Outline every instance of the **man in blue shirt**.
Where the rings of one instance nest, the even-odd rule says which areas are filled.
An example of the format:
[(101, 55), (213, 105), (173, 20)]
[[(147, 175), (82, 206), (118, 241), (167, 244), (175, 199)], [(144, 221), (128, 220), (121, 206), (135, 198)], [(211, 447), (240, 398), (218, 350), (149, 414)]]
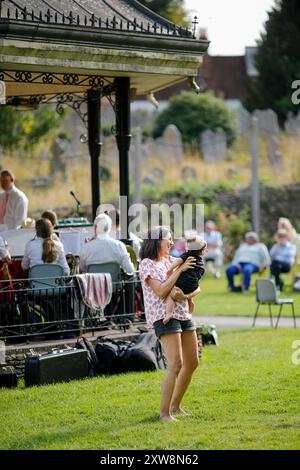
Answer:
[(281, 229), (276, 233), (277, 242), (278, 243), (274, 244), (270, 251), (271, 258), (272, 260), (271, 264), (270, 269), (271, 276), (274, 276), (277, 289), (282, 290), (284, 283), (280, 276), (281, 273), (289, 273), (295, 261), (296, 246), (288, 241), (288, 234), (285, 229)]

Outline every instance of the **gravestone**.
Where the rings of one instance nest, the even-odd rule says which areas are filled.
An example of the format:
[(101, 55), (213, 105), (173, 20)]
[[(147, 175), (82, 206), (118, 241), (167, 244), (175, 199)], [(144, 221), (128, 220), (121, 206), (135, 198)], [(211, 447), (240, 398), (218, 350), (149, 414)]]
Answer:
[(249, 134), (251, 125), (251, 115), (245, 108), (241, 106), (237, 115), (237, 123), (238, 131), (240, 135), (244, 135)]
[(219, 128), (214, 133), (210, 128), (201, 133), (200, 140), (200, 148), (204, 161), (210, 162), (214, 162), (223, 161), (226, 156), (227, 146), (226, 135), (223, 129)]
[(183, 181), (183, 182), (196, 181), (197, 179), (197, 173), (195, 169), (193, 167), (189, 166), (184, 166), (181, 170), (181, 177)]
[(283, 165), (282, 155), (280, 149), (279, 141), (277, 135), (273, 135), (269, 137), (267, 144), (267, 157), (270, 164), (274, 172), (278, 174), (282, 171)]
[(151, 172), (151, 174), (154, 178), (156, 182), (162, 182), (162, 179), (163, 181), (165, 175), (165, 171), (162, 168), (158, 167), (154, 167)]
[(155, 186), (155, 178), (151, 174), (143, 178), (143, 184), (147, 186)]
[(162, 154), (163, 159), (171, 159), (180, 162), (183, 160), (183, 149), (181, 133), (176, 126), (171, 124), (167, 126), (164, 132), (162, 137), (163, 141), (164, 150)]
[(296, 116), (291, 112), (288, 112), (287, 119), (285, 123), (285, 128), (286, 132), (290, 135), (294, 135), (295, 136), (300, 135), (300, 110)]
[(279, 132), (279, 128), (278, 119), (276, 114), (273, 110), (269, 109), (267, 110), (256, 110), (253, 114), (253, 116), (257, 118), (258, 122), (258, 130), (260, 135), (266, 136), (276, 134), (280, 133)]
[(65, 139), (57, 137), (51, 146), (50, 151), (52, 155), (52, 157), (50, 163), (50, 171), (51, 175), (55, 175), (56, 173), (61, 172), (62, 176), (62, 179), (65, 179), (67, 175), (66, 174), (66, 166), (65, 153), (67, 146), (67, 142)]

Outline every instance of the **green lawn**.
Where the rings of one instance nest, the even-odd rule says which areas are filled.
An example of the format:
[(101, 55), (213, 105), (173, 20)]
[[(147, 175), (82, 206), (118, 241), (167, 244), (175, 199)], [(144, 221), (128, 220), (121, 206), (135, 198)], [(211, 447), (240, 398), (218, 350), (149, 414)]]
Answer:
[(1, 409), (0, 414), (1, 426), (0, 449), (171, 449), (300, 449), (300, 406), (299, 399), (300, 365), (293, 365), (291, 358), (293, 351), (292, 346), (293, 340), (300, 340), (300, 331), (292, 329), (268, 330), (225, 331), (220, 333), (220, 347), (210, 346), (205, 348), (201, 367), (197, 370), (185, 400), (185, 408), (193, 413), (191, 417), (182, 417), (177, 423), (159, 423), (158, 417), (160, 386), (164, 372), (122, 375), (28, 389), (0, 390)]
[[(200, 284), (201, 288), (201, 294), (195, 298), (195, 315), (214, 316), (253, 316), (256, 308), (255, 289), (255, 282), (257, 275), (252, 276), (250, 293), (246, 295), (242, 293), (233, 293), (227, 291), (227, 283), (225, 274), (222, 272), (222, 277), (218, 280), (209, 274), (202, 279)], [(295, 304), (295, 312), (298, 317), (300, 314), (300, 293), (292, 292), (290, 285), (290, 276), (283, 276), (286, 286), (285, 290), (279, 296), (284, 297), (294, 298)], [(268, 306), (261, 306), (259, 313), (260, 316), (269, 316)], [(285, 306), (282, 312), (282, 316), (291, 316), (291, 306)], [(273, 306), (273, 312), (277, 317), (278, 307)]]

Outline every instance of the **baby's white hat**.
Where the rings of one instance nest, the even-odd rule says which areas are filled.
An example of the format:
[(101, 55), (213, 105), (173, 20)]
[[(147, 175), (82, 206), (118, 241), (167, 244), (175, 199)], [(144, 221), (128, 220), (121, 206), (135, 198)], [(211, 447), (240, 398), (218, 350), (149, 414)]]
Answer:
[(206, 242), (201, 236), (197, 235), (194, 238), (187, 241), (187, 246), (189, 251), (195, 251), (202, 250), (205, 246), (206, 248), (207, 244)]

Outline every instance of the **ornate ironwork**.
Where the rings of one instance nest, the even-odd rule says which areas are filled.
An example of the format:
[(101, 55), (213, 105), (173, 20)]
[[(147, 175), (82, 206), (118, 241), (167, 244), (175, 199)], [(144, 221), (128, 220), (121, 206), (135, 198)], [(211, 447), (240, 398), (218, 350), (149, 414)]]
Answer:
[(87, 14), (83, 15), (79, 15), (71, 10), (68, 15), (63, 12), (52, 7), (44, 11), (30, 9), (16, 5), (16, 9), (3, 6), (4, 0), (0, 0), (0, 20), (8, 20), (25, 21), (31, 23), (43, 23), (52, 25), (79, 26), (83, 28), (87, 28), (117, 31), (131, 31), (142, 34), (150, 34), (166, 36), (175, 35), (183, 37), (195, 38), (195, 25), (194, 28), (194, 35), (188, 27), (184, 28), (177, 25), (172, 26), (167, 20), (161, 22), (158, 17), (159, 23), (150, 20), (145, 23), (145, 19), (128, 18), (123, 14), (114, 10), (110, 5), (110, 9), (117, 13), (120, 18), (118, 21), (115, 15), (103, 19), (85, 9)]
[(95, 75), (66, 74), (62, 74), (50, 72), (39, 72), (0, 70), (0, 80), (4, 81), (8, 83), (14, 82), (15, 83), (38, 84), (60, 85), (71, 86), (77, 86), (100, 89), (105, 91), (106, 86), (112, 86), (113, 83), (101, 76)]
[[(38, 95), (27, 94), (9, 97), (6, 100), (6, 105), (17, 106), (48, 104), (56, 104), (56, 109), (59, 115), (63, 113), (63, 106), (67, 105), (75, 111), (87, 129), (87, 112), (81, 109), (86, 102), (87, 98), (87, 90), (101, 90), (101, 97), (106, 97), (115, 112), (115, 102), (113, 98), (115, 91), (115, 85), (114, 81), (110, 81), (101, 76), (96, 75), (60, 74), (48, 72), (9, 71), (0, 71), (0, 80), (9, 83), (40, 84), (60, 87), (65, 86), (80, 87), (86, 89), (71, 92), (36, 94)], [(80, 136), (85, 142), (84, 136)]]

